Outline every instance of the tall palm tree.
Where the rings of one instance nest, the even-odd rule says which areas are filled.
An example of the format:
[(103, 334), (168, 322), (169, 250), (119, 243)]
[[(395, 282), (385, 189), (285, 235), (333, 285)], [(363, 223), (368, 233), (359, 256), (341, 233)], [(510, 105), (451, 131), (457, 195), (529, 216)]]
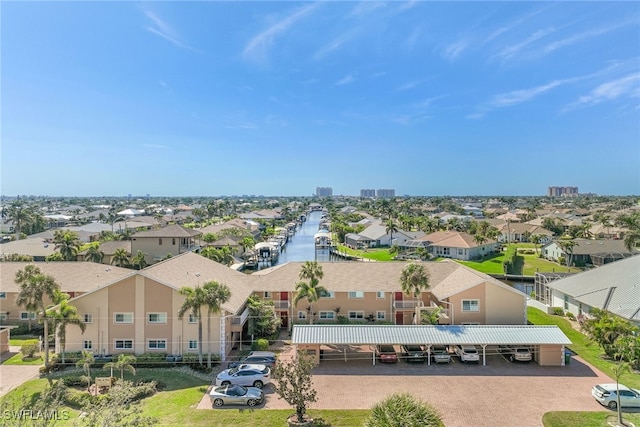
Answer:
[(78, 234), (72, 231), (68, 230), (56, 230), (54, 233), (54, 237), (53, 241), (55, 244), (55, 249), (59, 251), (62, 255), (65, 261), (72, 261), (76, 255), (78, 251), (81, 246), (81, 242), (78, 238)]
[(423, 264), (409, 263), (403, 270), (400, 277), (400, 283), (402, 291), (407, 295), (413, 295), (417, 300), (419, 297), (419, 303), (422, 303), (421, 295), (422, 291), (430, 289), (429, 279), (429, 275)]
[(567, 254), (567, 266), (570, 267), (572, 259), (573, 251), (577, 243), (575, 240), (571, 239), (566, 239), (562, 240), (558, 240), (557, 243), (560, 248)]
[(120, 267), (125, 267), (129, 265), (130, 263), (129, 255), (125, 249), (123, 248), (119, 248), (115, 250), (111, 260), (111, 264)]
[(202, 348), (202, 315), (201, 307), (205, 304), (207, 299), (203, 288), (197, 285), (195, 288), (187, 287), (183, 287), (179, 290), (179, 294), (185, 297), (184, 301), (178, 312), (178, 316), (181, 320), (186, 313), (189, 312), (197, 319), (198, 327), (198, 352), (200, 365), (203, 365)]
[(43, 274), (39, 268), (32, 264), (25, 266), (24, 270), (20, 270), (16, 272), (15, 281), (21, 289), (15, 302), (19, 306), (24, 306), (27, 310), (36, 312), (38, 316), (42, 317), (44, 329), (45, 366), (48, 366), (49, 345), (48, 328), (48, 320), (46, 310), (48, 303), (55, 303), (59, 301), (60, 295), (60, 287), (52, 276)]
[(296, 293), (294, 300), (294, 305), (297, 306), (298, 302), (303, 299), (306, 299), (309, 304), (309, 323), (312, 324), (313, 318), (313, 304), (318, 301), (320, 295), (327, 292), (327, 289), (319, 284), (319, 280), (323, 278), (323, 274), (322, 267), (315, 261), (306, 261), (302, 267), (299, 275), (300, 279), (307, 279), (309, 282), (302, 281), (298, 282), (295, 287)]
[(144, 256), (147, 255), (140, 250), (138, 250), (136, 254), (131, 260), (131, 265), (135, 267), (138, 271), (144, 268), (148, 265)]
[(82, 367), (83, 371), (87, 377), (88, 385), (88, 390), (90, 393), (91, 385), (91, 367), (95, 362), (94, 356), (92, 352), (83, 350), (80, 358), (76, 363), (76, 367)]
[(211, 315), (220, 313), (222, 305), (229, 301), (231, 294), (230, 290), (225, 284), (221, 284), (215, 281), (204, 283), (203, 287), (205, 299), (204, 302), (207, 307), (207, 336), (208, 344), (207, 367), (211, 369)]
[(17, 199), (8, 207), (6, 216), (13, 221), (15, 234), (15, 239), (19, 240), (21, 236), (22, 229), (26, 226), (32, 221), (33, 217), (33, 212), (30, 206), (28, 206), (22, 199)]
[(394, 220), (390, 218), (390, 219), (386, 220), (385, 223), (385, 232), (390, 235), (390, 247), (393, 246), (393, 233), (397, 233), (399, 229), (397, 225), (394, 221)]
[(86, 325), (78, 314), (77, 308), (69, 303), (67, 298), (63, 298), (56, 309), (49, 312), (49, 314), (53, 321), (57, 330), (57, 336), (60, 343), (61, 357), (62, 364), (66, 363), (65, 362), (66, 338), (66, 329), (68, 325), (74, 325), (79, 327), (82, 333), (86, 330)]
[(94, 245), (94, 246), (89, 247), (85, 256), (85, 260), (88, 261), (96, 263), (102, 263), (102, 262), (104, 258), (104, 252), (101, 251), (98, 245)]
[(136, 375), (136, 370), (133, 364), (135, 364), (137, 360), (136, 355), (128, 354), (119, 354), (117, 361), (113, 362), (113, 361), (109, 362), (104, 365), (104, 369), (116, 369), (120, 371), (121, 380), (123, 379), (124, 371), (129, 371), (132, 375)]
[(539, 249), (539, 245), (540, 245), (543, 239), (543, 235), (539, 234), (533, 234), (530, 239), (533, 244), (534, 244), (536, 249), (536, 253), (538, 253)]

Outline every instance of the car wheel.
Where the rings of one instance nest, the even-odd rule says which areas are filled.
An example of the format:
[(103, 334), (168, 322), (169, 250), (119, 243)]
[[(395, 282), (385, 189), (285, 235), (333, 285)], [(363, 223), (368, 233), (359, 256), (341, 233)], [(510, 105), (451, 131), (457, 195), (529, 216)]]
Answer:
[(609, 409), (615, 410), (617, 407), (617, 402), (615, 401), (610, 401), (607, 405)]
[(247, 405), (251, 407), (255, 406), (256, 404), (256, 400), (252, 399), (250, 399), (247, 401)]
[(263, 388), (263, 382), (258, 380), (253, 383), (253, 387), (260, 388), (260, 389)]
[(226, 386), (231, 384), (230, 381), (223, 381), (221, 384), (221, 386)]
[(222, 399), (218, 398), (219, 399), (215, 399), (213, 403), (215, 405), (213, 406), (219, 407), (223, 406), (224, 403)]

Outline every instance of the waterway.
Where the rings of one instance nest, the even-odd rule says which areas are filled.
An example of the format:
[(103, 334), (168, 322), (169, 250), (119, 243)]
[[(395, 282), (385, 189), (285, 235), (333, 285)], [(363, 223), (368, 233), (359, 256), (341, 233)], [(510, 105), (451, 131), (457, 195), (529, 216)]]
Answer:
[(330, 253), (328, 249), (320, 249), (316, 250), (314, 236), (317, 232), (322, 214), (320, 211), (312, 211), (307, 215), (307, 219), (297, 230), (294, 236), (290, 237), (288, 242), (285, 246), (284, 250), (279, 254), (278, 264), (283, 264), (287, 262), (298, 261), (311, 261), (326, 262), (331, 261)]

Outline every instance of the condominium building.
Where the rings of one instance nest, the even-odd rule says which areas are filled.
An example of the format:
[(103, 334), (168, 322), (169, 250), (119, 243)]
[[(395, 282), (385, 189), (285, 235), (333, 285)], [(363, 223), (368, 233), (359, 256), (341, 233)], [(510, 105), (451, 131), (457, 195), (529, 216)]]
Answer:
[(579, 195), (578, 187), (567, 187), (549, 186), (547, 192), (547, 197), (573, 197)]
[(360, 197), (369, 198), (375, 197), (376, 195), (376, 190), (374, 189), (361, 189), (360, 192)]
[(317, 187), (316, 190), (316, 196), (319, 197), (332, 197), (333, 195), (333, 191), (332, 187)]
[(395, 197), (395, 189), (377, 189), (376, 192), (376, 196), (379, 198), (391, 198)]

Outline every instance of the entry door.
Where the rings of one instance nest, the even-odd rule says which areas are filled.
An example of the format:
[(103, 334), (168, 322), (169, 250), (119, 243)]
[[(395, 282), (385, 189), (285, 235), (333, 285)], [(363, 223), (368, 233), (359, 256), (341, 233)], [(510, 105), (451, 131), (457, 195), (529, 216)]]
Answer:
[(402, 301), (403, 299), (403, 292), (395, 292), (395, 300), (398, 301)]
[(401, 325), (403, 325), (403, 322), (404, 316), (402, 312), (396, 312), (396, 316), (395, 314), (396, 320), (396, 324)]
[(280, 300), (283, 301), (287, 301), (288, 299), (288, 292), (281, 292), (280, 295)]
[(281, 326), (281, 328), (286, 329), (288, 329), (288, 317), (287, 312), (280, 312)]

